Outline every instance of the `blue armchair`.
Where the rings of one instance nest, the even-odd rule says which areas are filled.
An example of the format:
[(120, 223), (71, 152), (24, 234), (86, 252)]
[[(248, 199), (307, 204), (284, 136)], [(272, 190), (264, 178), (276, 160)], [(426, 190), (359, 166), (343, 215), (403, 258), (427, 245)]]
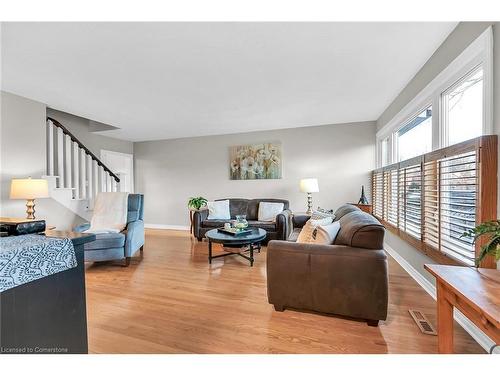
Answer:
[[(131, 257), (139, 250), (142, 252), (145, 241), (143, 216), (144, 208), (144, 195), (140, 194), (128, 194), (127, 226), (121, 233), (108, 233), (96, 234), (96, 241), (85, 243), (84, 248), (85, 261), (94, 261), (125, 260), (125, 266), (129, 266)], [(82, 232), (90, 228), (90, 223), (84, 223), (74, 228), (74, 232)]]

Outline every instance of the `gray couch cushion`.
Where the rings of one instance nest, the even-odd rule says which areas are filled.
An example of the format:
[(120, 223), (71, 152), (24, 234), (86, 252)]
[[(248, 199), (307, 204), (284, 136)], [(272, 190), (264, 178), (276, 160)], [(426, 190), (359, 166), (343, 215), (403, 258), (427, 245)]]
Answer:
[(117, 248), (124, 247), (125, 241), (125, 235), (122, 233), (104, 233), (100, 234), (96, 234), (96, 240), (92, 242), (85, 243), (84, 248), (86, 250), (93, 250), (102, 249)]

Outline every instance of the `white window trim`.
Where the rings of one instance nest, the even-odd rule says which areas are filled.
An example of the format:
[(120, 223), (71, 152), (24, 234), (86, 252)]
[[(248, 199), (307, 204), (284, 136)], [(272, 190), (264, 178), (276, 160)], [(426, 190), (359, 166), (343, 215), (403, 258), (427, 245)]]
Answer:
[(382, 162), (380, 144), (383, 139), (390, 137), (389, 145), (391, 150), (388, 156), (388, 165), (397, 162), (396, 144), (394, 137), (396, 132), (423, 109), (431, 105), (433, 109), (432, 132), (433, 138), (432, 142), (433, 150), (446, 146), (443, 131), (441, 94), (477, 66), (482, 64), (483, 72), (483, 134), (488, 135), (493, 133), (493, 36), (492, 27), (490, 26), (424, 88), (394, 116), (391, 120), (376, 133), (377, 160), (376, 165), (381, 168)]

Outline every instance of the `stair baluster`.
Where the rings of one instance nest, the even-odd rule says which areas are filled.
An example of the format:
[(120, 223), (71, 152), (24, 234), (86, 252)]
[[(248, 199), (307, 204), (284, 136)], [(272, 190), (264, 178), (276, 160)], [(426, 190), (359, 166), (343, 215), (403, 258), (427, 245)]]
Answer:
[(46, 152), (47, 160), (47, 169), (48, 175), (55, 175), (54, 166), (55, 153), (54, 148), (54, 127), (52, 123), (53, 122), (48, 122), (47, 127), (47, 154)]
[(73, 143), (71, 139), (68, 135), (65, 135), (65, 145), (64, 143), (65, 157), (64, 169), (65, 175), (65, 187), (68, 188), (72, 188), (72, 143)]
[(94, 174), (94, 197), (98, 194), (99, 190), (100, 183), (99, 174), (99, 170), (97, 162), (93, 160), (92, 162)]
[(92, 199), (94, 197), (93, 190), (94, 185), (93, 182), (93, 175), (94, 177), (93, 170), (93, 164), (90, 155), (86, 155), (85, 157), (85, 161), (87, 166), (87, 183), (88, 199)]
[(73, 168), (73, 185), (74, 191), (73, 198), (75, 199), (79, 199), (80, 195), (80, 186), (79, 181), (80, 177), (79, 164), (79, 146), (72, 142), (73, 144), (73, 163), (74, 161)]
[(65, 188), (64, 179), (64, 134), (62, 130), (63, 129), (58, 128), (57, 131), (57, 175), (59, 176), (58, 183), (57, 187), (61, 188)]
[(86, 160), (86, 153), (84, 149), (79, 149), (80, 171), (81, 169), (80, 176), (80, 199), (85, 199), (87, 198), (87, 194), (86, 190), (87, 182)]

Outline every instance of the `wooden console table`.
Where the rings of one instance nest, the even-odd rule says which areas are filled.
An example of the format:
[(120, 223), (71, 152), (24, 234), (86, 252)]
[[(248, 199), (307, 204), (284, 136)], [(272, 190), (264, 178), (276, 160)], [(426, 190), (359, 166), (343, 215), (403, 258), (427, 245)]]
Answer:
[(500, 344), (500, 271), (492, 269), (442, 265), (426, 264), (425, 269), (435, 276), (437, 287), (437, 311), (438, 345), (439, 353), (453, 353), (453, 307), (458, 309), (497, 344)]
[(351, 203), (353, 205), (359, 208), (363, 211), (367, 213), (372, 214), (373, 210), (373, 206), (371, 204), (367, 204)]

